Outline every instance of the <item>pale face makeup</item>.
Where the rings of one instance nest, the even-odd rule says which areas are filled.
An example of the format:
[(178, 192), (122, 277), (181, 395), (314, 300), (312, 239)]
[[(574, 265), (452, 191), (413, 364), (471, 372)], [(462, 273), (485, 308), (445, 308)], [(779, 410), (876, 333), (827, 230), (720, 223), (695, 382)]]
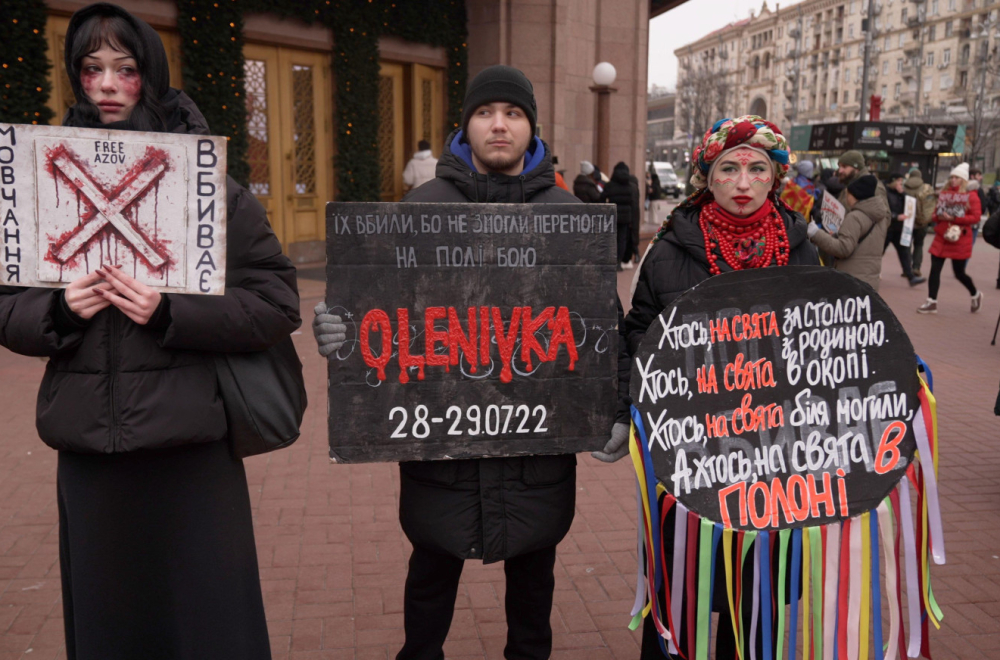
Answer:
[(141, 79), (135, 58), (128, 54), (115, 50), (106, 44), (100, 49), (89, 54), (82, 59), (80, 77), (84, 93), (98, 108), (101, 123), (110, 123), (127, 119), (141, 97)]
[(470, 145), (474, 164), (480, 172), (492, 172), (515, 176), (522, 172), (524, 164), (524, 156), (532, 138), (531, 124), (524, 110), (515, 105), (502, 102), (495, 102), (479, 106), (470, 118), (466, 133), (466, 138)]
[(774, 178), (774, 170), (769, 159), (753, 149), (745, 148), (738, 148), (722, 156), (711, 172), (709, 188), (719, 206), (728, 212), (739, 217), (747, 217), (761, 208), (773, 186)]

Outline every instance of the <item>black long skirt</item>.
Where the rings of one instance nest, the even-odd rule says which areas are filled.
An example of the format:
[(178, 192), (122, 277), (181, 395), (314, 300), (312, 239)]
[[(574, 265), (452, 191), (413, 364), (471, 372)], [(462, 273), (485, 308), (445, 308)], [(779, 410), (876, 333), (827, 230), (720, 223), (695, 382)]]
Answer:
[(242, 462), (231, 458), (225, 443), (217, 442), (166, 450), (107, 455), (60, 452), (57, 477), (62, 587), (68, 660), (199, 659), (239, 658), (243, 660), (269, 660), (271, 656), (262, 599), (246, 477)]

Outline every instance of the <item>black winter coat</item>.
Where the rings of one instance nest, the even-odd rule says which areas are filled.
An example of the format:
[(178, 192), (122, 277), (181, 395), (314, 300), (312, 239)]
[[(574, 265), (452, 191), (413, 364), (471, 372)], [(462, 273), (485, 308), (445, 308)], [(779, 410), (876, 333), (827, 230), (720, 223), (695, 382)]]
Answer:
[[(674, 212), (669, 229), (664, 236), (650, 247), (643, 259), (632, 301), (632, 306), (625, 320), (625, 335), (630, 357), (635, 355), (650, 325), (662, 311), (683, 293), (710, 276), (708, 260), (706, 256), (704, 238), (698, 222), (699, 207), (679, 208)], [(789, 244), (789, 265), (820, 265), (815, 246), (807, 240), (807, 225), (802, 216), (779, 203), (779, 212), (785, 223)], [(629, 382), (630, 370), (619, 368), (619, 382)], [(723, 273), (731, 269), (720, 255), (716, 262)], [(618, 421), (627, 421), (627, 415), (619, 406)], [(620, 386), (619, 391), (627, 392), (629, 388)]]
[(625, 163), (621, 162), (615, 166), (610, 180), (605, 186), (600, 196), (600, 203), (616, 203), (618, 215), (617, 220), (619, 224), (630, 224), (639, 218), (639, 207), (638, 182), (630, 175), (628, 167)]
[[(224, 296), (167, 294), (148, 325), (138, 325), (112, 306), (85, 321), (70, 311), (65, 301), (63, 289), (0, 287), (0, 344), (18, 354), (49, 357), (37, 400), (36, 425), (40, 438), (54, 449), (91, 453), (115, 453), (224, 440), (228, 431), (213, 364), (213, 353), (261, 351), (275, 344), (301, 324), (295, 270), (270, 227), (263, 207), (244, 187), (227, 178), (227, 270)], [(169, 127), (172, 132), (207, 134), (205, 119), (185, 94), (171, 90), (172, 116), (180, 118), (181, 124)]]
[(601, 194), (592, 176), (581, 173), (574, 179), (573, 186), (573, 194), (581, 201), (588, 203), (599, 203)]
[[(576, 456), (562, 455), (450, 460), (400, 463), (400, 523), (411, 543), (464, 559), (481, 558), (486, 564), (558, 544), (568, 531), (574, 515), (575, 501)], [(404, 196), (403, 202), (560, 203), (580, 203), (576, 197), (556, 186), (549, 148), (537, 137), (529, 154), (529, 161), (538, 163), (519, 176), (478, 173), (471, 163), (467, 145), (460, 142), (457, 131), (450, 135), (436, 169), (436, 178)]]

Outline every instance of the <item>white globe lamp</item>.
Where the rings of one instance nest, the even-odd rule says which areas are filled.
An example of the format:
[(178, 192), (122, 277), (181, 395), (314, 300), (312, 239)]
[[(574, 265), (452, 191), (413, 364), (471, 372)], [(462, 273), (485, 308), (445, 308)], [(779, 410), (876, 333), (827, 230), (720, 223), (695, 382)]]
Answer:
[(593, 81), (596, 86), (610, 86), (616, 81), (616, 69), (610, 62), (601, 62), (594, 67), (593, 74)]

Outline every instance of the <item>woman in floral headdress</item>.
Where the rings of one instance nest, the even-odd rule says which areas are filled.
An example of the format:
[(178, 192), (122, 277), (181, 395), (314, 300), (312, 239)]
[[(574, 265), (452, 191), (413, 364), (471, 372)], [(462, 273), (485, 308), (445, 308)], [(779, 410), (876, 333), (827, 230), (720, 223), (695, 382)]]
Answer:
[[(751, 115), (718, 121), (705, 135), (701, 146), (695, 150), (690, 183), (696, 191), (673, 210), (645, 254), (636, 280), (631, 309), (623, 325), (629, 355), (635, 355), (652, 321), (682, 293), (713, 275), (729, 271), (785, 265), (819, 265), (817, 251), (807, 239), (807, 222), (777, 198), (777, 189), (788, 168), (788, 144), (778, 127), (758, 116)], [(613, 461), (627, 452), (627, 442), (615, 440), (627, 438), (628, 419), (627, 406), (622, 404), (609, 446), (597, 458)], [(713, 646), (717, 658), (734, 658), (736, 649), (731, 627), (720, 624), (718, 640)], [(647, 616), (643, 639), (642, 658), (663, 658), (655, 629)], [(725, 586), (718, 580), (714, 600), (728, 621)], [(630, 360), (619, 373), (619, 378), (628, 381)], [(673, 530), (672, 509), (663, 528), (669, 532)], [(665, 539), (664, 550), (672, 555), (672, 542)], [(682, 634), (681, 651), (689, 650)]]

